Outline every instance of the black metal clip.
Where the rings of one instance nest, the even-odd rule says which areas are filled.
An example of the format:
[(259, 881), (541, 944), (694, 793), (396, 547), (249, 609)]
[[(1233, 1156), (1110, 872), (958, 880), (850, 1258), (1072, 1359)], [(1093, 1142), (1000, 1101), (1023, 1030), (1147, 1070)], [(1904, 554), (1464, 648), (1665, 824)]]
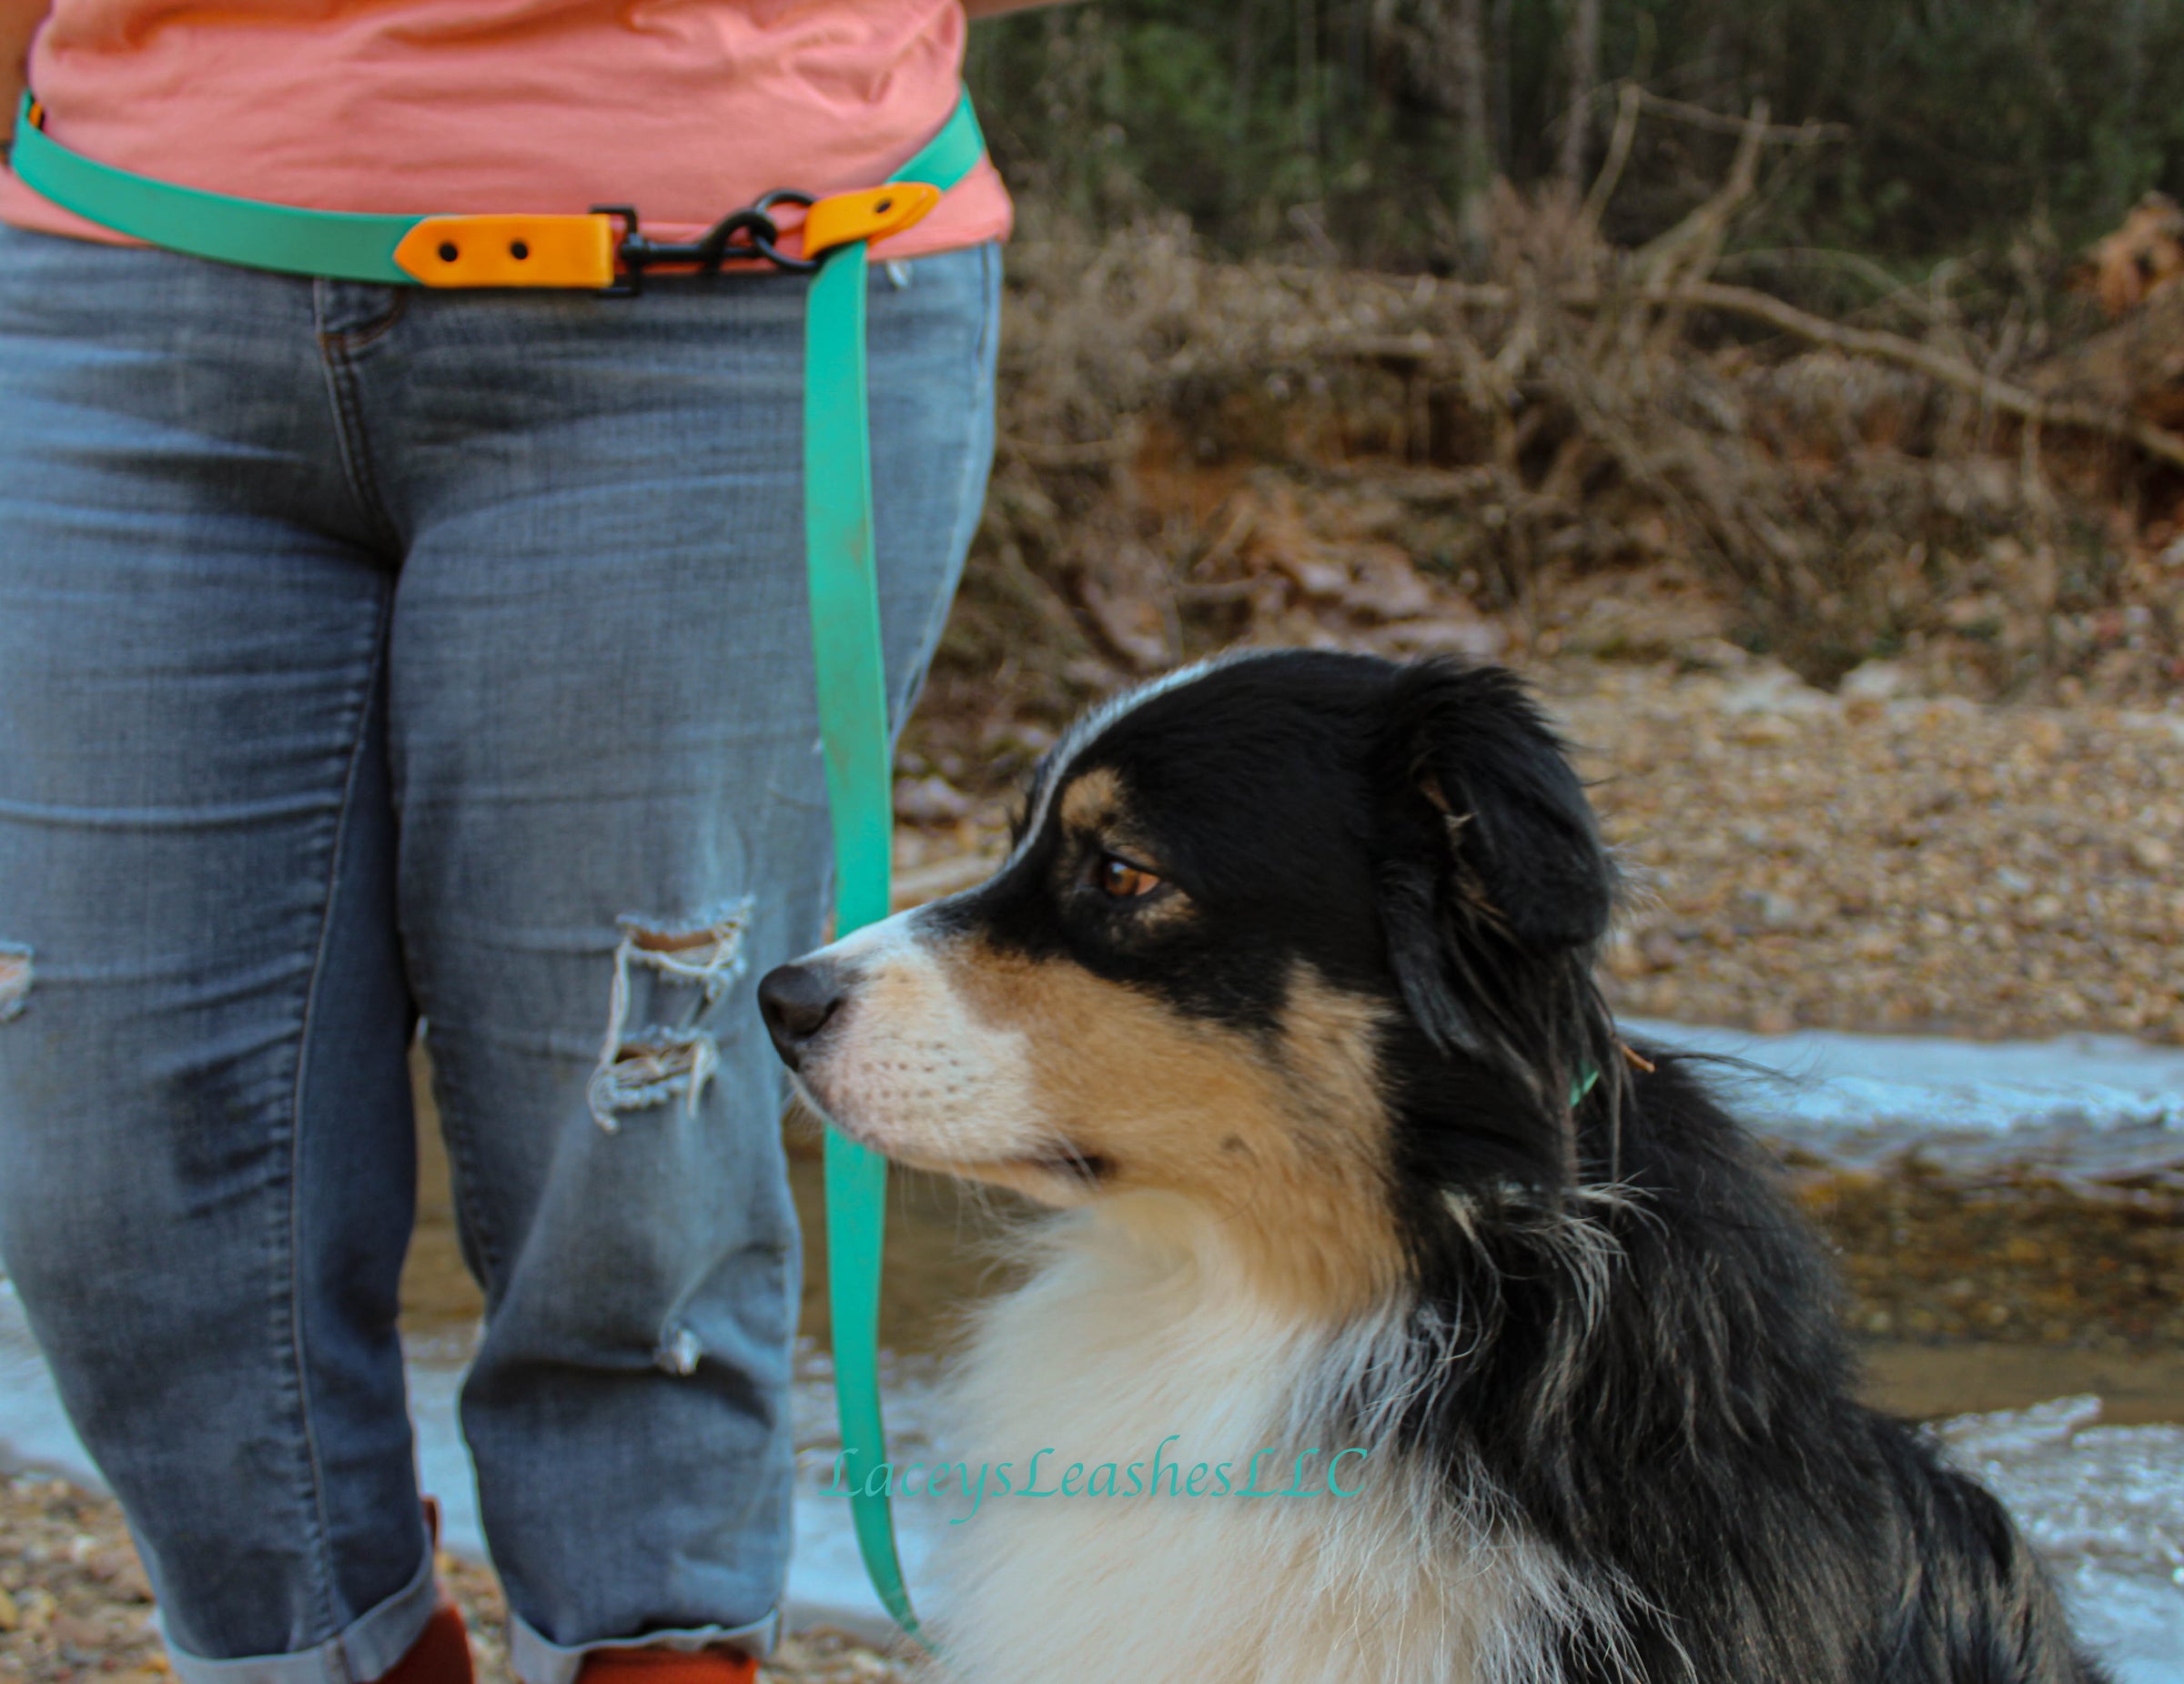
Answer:
[(599, 296), (622, 297), (640, 296), (646, 269), (663, 267), (693, 267), (702, 274), (715, 274), (729, 262), (763, 261), (788, 273), (810, 273), (819, 267), (815, 261), (788, 257), (776, 248), (783, 234), (770, 213), (783, 204), (808, 209), (814, 203), (814, 197), (786, 188), (766, 194), (752, 206), (729, 213), (697, 240), (686, 242), (655, 241), (642, 233), (638, 212), (632, 205), (594, 205), (591, 213), (614, 217), (622, 227), (616, 245), (617, 279)]

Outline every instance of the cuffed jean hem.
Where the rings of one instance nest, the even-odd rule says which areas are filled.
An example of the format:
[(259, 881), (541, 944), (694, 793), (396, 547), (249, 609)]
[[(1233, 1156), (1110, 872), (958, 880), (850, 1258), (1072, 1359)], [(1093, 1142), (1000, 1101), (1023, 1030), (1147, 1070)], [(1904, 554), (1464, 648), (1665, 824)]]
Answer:
[(692, 1653), (731, 1643), (755, 1659), (769, 1655), (779, 1639), (781, 1618), (778, 1609), (756, 1622), (740, 1627), (714, 1626), (649, 1632), (632, 1638), (604, 1640), (570, 1649), (551, 1642), (519, 1616), (510, 1615), (510, 1665), (523, 1684), (571, 1684), (587, 1655), (599, 1650), (662, 1648)]
[(343, 1631), (313, 1649), (289, 1653), (223, 1659), (206, 1659), (187, 1653), (162, 1629), (173, 1670), (183, 1684), (358, 1684), (383, 1677), (405, 1656), (423, 1630), (437, 1606), (440, 1592), (430, 1551), (414, 1577), (402, 1589), (366, 1612)]

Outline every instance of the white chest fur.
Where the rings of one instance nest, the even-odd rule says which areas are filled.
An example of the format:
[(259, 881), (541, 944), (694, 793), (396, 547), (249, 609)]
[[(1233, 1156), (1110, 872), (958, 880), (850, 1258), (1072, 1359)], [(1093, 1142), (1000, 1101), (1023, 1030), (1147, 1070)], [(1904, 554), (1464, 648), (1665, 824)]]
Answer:
[[(1081, 1215), (1058, 1231), (1029, 1284), (987, 1311), (953, 1389), (949, 1456), (1009, 1471), (1016, 1492), (1002, 1496), (994, 1473), (977, 1513), (948, 1528), (936, 1557), (936, 1629), (956, 1684), (1551, 1684), (1556, 1639), (1587, 1600), (1547, 1552), (1437, 1491), (1425, 1469), (1395, 1465), (1380, 1447), (1320, 1443), (1328, 1401), (1354, 1375), (1400, 1386), (1405, 1378), (1383, 1328), (1301, 1328), (1251, 1295), (1217, 1245), (1148, 1245), (1143, 1230)], [(1043, 1448), (1036, 1487), (1052, 1496), (1022, 1495), (1028, 1463)], [(1326, 1475), (1338, 1450), (1365, 1448), (1335, 1467), (1332, 1493)], [(1297, 1452), (1318, 1449), (1298, 1477)]]

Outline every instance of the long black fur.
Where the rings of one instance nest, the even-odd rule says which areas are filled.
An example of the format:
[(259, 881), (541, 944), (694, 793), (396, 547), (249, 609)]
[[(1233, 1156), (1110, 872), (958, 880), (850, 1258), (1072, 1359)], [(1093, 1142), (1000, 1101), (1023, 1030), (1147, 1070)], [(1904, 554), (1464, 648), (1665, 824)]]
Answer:
[[(2048, 1578), (1997, 1502), (1909, 1427), (1857, 1403), (1833, 1270), (1760, 1147), (1710, 1093), (1700, 1067), (1663, 1048), (1627, 1057), (1592, 975), (1613, 905), (1616, 875), (1564, 751), (1512, 675), (1500, 670), (1301, 652), (1238, 661), (1146, 702), (1103, 729), (1075, 762), (1117, 767), (1207, 917), (1152, 949), (1085, 939), (1078, 959), (1205, 1016), (1269, 1026), (1290, 958), (1400, 1007), (1380, 1053), (1394, 1126), (1393, 1199), (1416, 1280), (1411, 1372), (1427, 1376), (1392, 1424), (1397, 1441), (1459, 1482), (1485, 1481), (1524, 1527), (1613, 1593), (1627, 1641), (1620, 1655), (1574, 1637), (1563, 1657), (1567, 1678), (1787, 1684), (2062, 1684), (2104, 1677), (2075, 1645)], [(1051, 942), (1054, 926), (1000, 886), (976, 908), (991, 934)], [(1361, 1419), (1388, 1406), (1361, 1394), (1350, 1406)]]

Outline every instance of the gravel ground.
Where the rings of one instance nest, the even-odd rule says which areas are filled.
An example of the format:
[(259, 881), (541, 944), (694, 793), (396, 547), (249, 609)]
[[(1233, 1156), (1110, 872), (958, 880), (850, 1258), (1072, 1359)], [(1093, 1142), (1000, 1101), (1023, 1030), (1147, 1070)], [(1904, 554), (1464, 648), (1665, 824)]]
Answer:
[(24, 1474), (0, 1481), (0, 1681), (70, 1679), (93, 1674), (137, 1682), (171, 1676), (152, 1623), (151, 1592), (114, 1504), (58, 1479)]
[(1593, 664), (1551, 668), (1541, 686), (1577, 743), (1608, 834), (1623, 857), (1634, 894), (1607, 962), (1617, 1007), (1636, 1013), (1778, 1033), (1799, 1027), (2026, 1038), (2093, 1030), (2184, 1044), (2184, 714), (1981, 707), (1968, 702), (1820, 693), (1776, 668), (1692, 673)]
[[(66, 1684), (96, 1679), (120, 1684), (165, 1684), (173, 1678), (152, 1623), (151, 1593), (115, 1503), (54, 1477), (21, 1474), (0, 1483), (0, 1684)], [(816, 1631), (792, 1637), (760, 1675), (770, 1684), (904, 1684), (905, 1674), (866, 1645), (834, 1632)], [(500, 1636), (505, 1609), (490, 1570), (442, 1554), (440, 1576), (466, 1612), (480, 1684), (512, 1684)]]

